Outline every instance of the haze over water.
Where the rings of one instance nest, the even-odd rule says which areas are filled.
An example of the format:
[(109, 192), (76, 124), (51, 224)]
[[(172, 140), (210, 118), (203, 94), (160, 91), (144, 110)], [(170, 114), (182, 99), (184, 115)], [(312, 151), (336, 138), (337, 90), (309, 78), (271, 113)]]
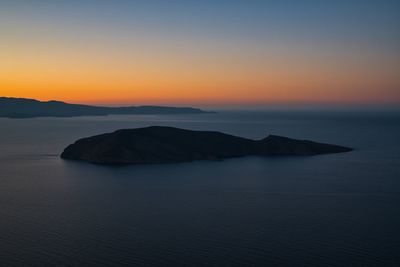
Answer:
[[(398, 211), (400, 200), (400, 114), (393, 112), (269, 112), (222, 112), (215, 114), (168, 116), (117, 116), (72, 118), (0, 119), (0, 265), (5, 266), (127, 266), (398, 266), (400, 262), (400, 215)], [(356, 148), (353, 152), (309, 157), (276, 157), (272, 158), (248, 157), (217, 161), (202, 161), (180, 164), (142, 165), (119, 167), (108, 167), (63, 160), (58, 157), (64, 147), (79, 138), (123, 128), (135, 128), (150, 125), (165, 125), (200, 130), (215, 130), (255, 139), (274, 134), (344, 145)]]

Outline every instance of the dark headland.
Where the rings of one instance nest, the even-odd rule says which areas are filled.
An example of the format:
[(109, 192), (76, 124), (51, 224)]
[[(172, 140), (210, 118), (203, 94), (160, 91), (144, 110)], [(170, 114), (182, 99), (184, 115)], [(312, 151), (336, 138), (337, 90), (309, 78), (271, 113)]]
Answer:
[(351, 148), (335, 145), (326, 144), (271, 135), (261, 140), (252, 140), (219, 132), (203, 131), (195, 131), (163, 126), (151, 126), (151, 127), (132, 129), (125, 129), (81, 139), (68, 146), (60, 156), (65, 159), (80, 160), (100, 164), (136, 164), (185, 162), (197, 160), (214, 160), (251, 155), (266, 156), (291, 155), (304, 156), (333, 153), (347, 152), (352, 150)]
[(0, 97), (0, 117), (15, 118), (51, 117), (63, 117), (86, 116), (122, 115), (133, 114), (191, 114), (210, 113), (200, 109), (188, 107), (147, 106), (110, 107), (75, 104), (72, 104), (59, 101), (48, 101), (44, 102), (32, 99)]

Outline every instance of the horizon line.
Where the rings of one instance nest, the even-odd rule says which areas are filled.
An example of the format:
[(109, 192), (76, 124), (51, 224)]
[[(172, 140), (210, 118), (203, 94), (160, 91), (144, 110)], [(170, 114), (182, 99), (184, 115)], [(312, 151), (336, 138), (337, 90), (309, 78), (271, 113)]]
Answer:
[(151, 101), (147, 102), (141, 101), (133, 102), (135, 101), (83, 101), (46, 98), (37, 98), (17, 96), (0, 96), (0, 98), (23, 99), (35, 100), (42, 102), (48, 102), (55, 101), (70, 104), (116, 107), (141, 106), (166, 106), (208, 108), (227, 110), (231, 109), (236, 110), (242, 109), (243, 110), (294, 109), (355, 109), (381, 109), (385, 110), (400, 109), (400, 102), (395, 101), (387, 103), (367, 102), (353, 102), (349, 101), (345, 102), (327, 101), (277, 101), (273, 102), (261, 101), (245, 101), (241, 102), (233, 101), (192, 101)]

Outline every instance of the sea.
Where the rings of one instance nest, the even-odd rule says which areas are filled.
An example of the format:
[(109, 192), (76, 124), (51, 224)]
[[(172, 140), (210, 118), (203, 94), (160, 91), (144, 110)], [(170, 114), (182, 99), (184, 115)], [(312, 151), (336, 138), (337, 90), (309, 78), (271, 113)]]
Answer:
[[(0, 266), (291, 266), (400, 266), (400, 113), (396, 111), (289, 110), (243, 111), (236, 110), (207, 114), (185, 115), (129, 115), (62, 118), (0, 119)], [(152, 125), (164, 125), (196, 130), (213, 130), (254, 139), (261, 139), (271, 134), (354, 147), (353, 152), (315, 156), (244, 157), (217, 161), (197, 161), (188, 163), (120, 166), (106, 166), (60, 159), (59, 155), (66, 146), (81, 138), (125, 128), (137, 128)]]

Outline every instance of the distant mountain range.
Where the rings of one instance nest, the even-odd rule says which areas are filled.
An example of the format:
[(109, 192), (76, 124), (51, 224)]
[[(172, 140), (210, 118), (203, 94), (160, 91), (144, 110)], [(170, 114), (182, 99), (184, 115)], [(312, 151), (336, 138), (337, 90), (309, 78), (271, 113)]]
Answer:
[(0, 97), (0, 117), (17, 118), (48, 117), (62, 117), (85, 116), (95, 116), (137, 114), (190, 114), (211, 113), (197, 108), (185, 107), (150, 106), (138, 106), (116, 107), (95, 106), (78, 104), (71, 104), (59, 101), (48, 101), (44, 102), (33, 99)]

